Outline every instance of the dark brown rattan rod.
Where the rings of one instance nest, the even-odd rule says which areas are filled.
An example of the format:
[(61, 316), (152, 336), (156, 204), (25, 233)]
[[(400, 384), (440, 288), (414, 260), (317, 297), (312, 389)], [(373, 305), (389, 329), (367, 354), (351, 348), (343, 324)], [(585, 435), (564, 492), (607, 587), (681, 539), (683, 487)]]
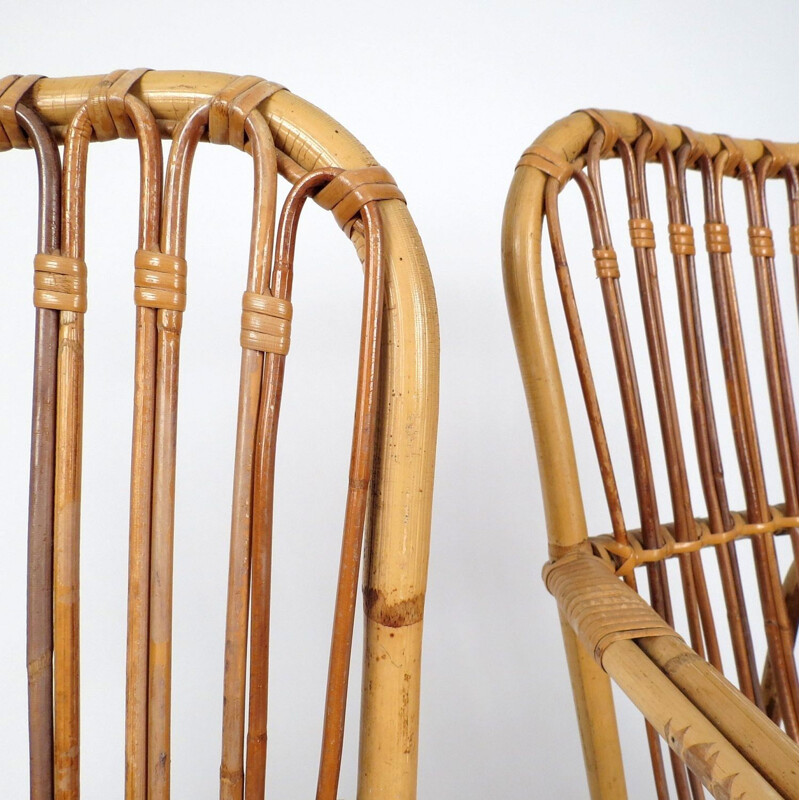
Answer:
[[(749, 522), (767, 522), (769, 513), (754, 418), (730, 253), (723, 246), (710, 252), (712, 283), (734, 439), (747, 506)], [(797, 739), (797, 717), (794, 706), (792, 685), (797, 679), (789, 675), (789, 665), (794, 663), (788, 641), (788, 621), (778, 572), (772, 535), (752, 537), (755, 562), (769, 652), (776, 677), (776, 685), (787, 733)], [(725, 226), (722, 199), (722, 181), (729, 155), (724, 149), (713, 161), (705, 154), (699, 159), (703, 180), (707, 226)]]
[[(53, 525), (55, 438), (55, 402), (59, 314), (57, 310), (39, 307), (36, 314), (29, 508), (28, 553), (27, 648), (30, 766), (30, 800), (51, 800), (53, 793)], [(23, 104), (17, 104), (15, 111), (17, 119), (28, 136), (36, 155), (39, 177), (39, 216), (38, 251), (47, 254), (58, 253), (60, 248), (61, 166), (57, 145), (47, 126), (38, 115)]]
[[(733, 526), (733, 519), (729, 510), (705, 354), (704, 337), (696, 278), (694, 244), (689, 247), (673, 247), (676, 283), (688, 384), (690, 388), (691, 406), (697, 456), (710, 527), (713, 532), (728, 530)], [(761, 707), (760, 689), (734, 542), (729, 542), (716, 550), (740, 689), (747, 697)], [(688, 198), (686, 188), (686, 166), (692, 151), (690, 144), (680, 146), (676, 158), (667, 146), (658, 153), (664, 170), (668, 212), (671, 226), (688, 226), (690, 222)]]

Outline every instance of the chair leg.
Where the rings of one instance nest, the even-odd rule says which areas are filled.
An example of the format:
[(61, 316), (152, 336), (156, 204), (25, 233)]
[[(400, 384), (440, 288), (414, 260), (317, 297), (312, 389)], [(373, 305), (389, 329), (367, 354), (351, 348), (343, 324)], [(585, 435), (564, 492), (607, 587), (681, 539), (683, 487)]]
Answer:
[[(611, 686), (608, 676), (580, 644), (568, 622), (561, 616), (561, 623), (571, 682), (581, 736), (586, 771), (592, 800), (625, 800), (627, 795)], [(602, 725), (592, 724), (598, 720), (604, 720)]]

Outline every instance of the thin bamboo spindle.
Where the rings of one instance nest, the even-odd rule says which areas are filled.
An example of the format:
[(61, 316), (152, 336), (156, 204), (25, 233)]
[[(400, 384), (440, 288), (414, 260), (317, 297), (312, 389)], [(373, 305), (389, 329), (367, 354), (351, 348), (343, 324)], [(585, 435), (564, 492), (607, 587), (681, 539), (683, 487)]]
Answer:
[[(156, 309), (136, 304), (136, 331), (129, 551), (126, 685), (125, 800), (147, 800), (147, 729), (151, 521), (155, 400), (156, 328)], [(163, 172), (161, 142), (155, 119), (145, 103), (128, 94), (124, 100), (125, 112), (129, 117), (139, 143), (141, 162), (139, 228), (139, 250), (158, 251), (160, 244), (161, 209)]]
[[(53, 518), (57, 349), (59, 322), (59, 310), (37, 307), (34, 370), (28, 537), (27, 653), (30, 765), (30, 800), (50, 800), (53, 796)], [(38, 116), (23, 104), (18, 104), (12, 111), (28, 137), (36, 155), (39, 178), (39, 216), (38, 253), (57, 254), (60, 248), (61, 202), (61, 166), (59, 152), (50, 131)]]
[[(157, 310), (157, 327), (153, 486), (149, 598), (149, 633), (147, 773), (147, 800), (165, 800), (169, 799), (171, 693), (172, 598), (176, 440), (177, 434), (177, 401), (180, 334), (185, 294), (181, 302), (165, 303)], [(208, 112), (207, 106), (200, 106), (185, 118), (176, 131), (167, 166), (161, 229), (161, 253), (183, 261), (185, 254), (185, 236), (189, 181), (192, 161)]]
[[(263, 407), (266, 353), (245, 342), (243, 329), (238, 428), (236, 443), (225, 653), (222, 757), (220, 773), (220, 798), (241, 798), (244, 788), (248, 797), (264, 795), (266, 760), (266, 734), (272, 505), (272, 483), (259, 484), (256, 477), (264, 457), (271, 458), (262, 448), (275, 445), (259, 439), (259, 415), (266, 412)], [(252, 236), (246, 292), (268, 296), (273, 248), (277, 177), (275, 148), (266, 122), (258, 111), (248, 115), (244, 125), (253, 159), (255, 180)], [(244, 735), (247, 657), (248, 605), (252, 618), (250, 705), (251, 714), (247, 748), (247, 773), (244, 772)]]
[[(715, 248), (709, 253), (719, 335), (722, 350), (735, 444), (748, 508), (748, 519), (752, 522), (766, 521), (769, 517), (760, 453), (753, 415), (752, 402), (730, 254), (724, 243), (720, 249)], [(795, 740), (797, 736), (796, 712), (794, 708), (792, 684), (796, 684), (796, 675), (790, 675), (789, 664), (793, 664), (790, 647), (787, 652), (788, 623), (782, 597), (772, 537), (767, 535), (752, 537), (757, 575), (770, 657), (776, 669), (776, 683), (786, 730)], [(730, 156), (724, 149), (712, 161), (707, 155), (700, 158), (703, 177), (707, 224), (707, 230), (715, 231), (719, 225), (725, 225), (724, 210), (722, 203), (722, 179)]]
[[(690, 394), (693, 426), (700, 473), (711, 531), (720, 532), (734, 527), (728, 503), (706, 362), (702, 318), (696, 280), (693, 234), (690, 223), (686, 178), (687, 163), (697, 148), (687, 143), (679, 148), (676, 155), (666, 146), (658, 153), (664, 170), (668, 211), (673, 238), (670, 243), (673, 255), (686, 368)], [(761, 707), (760, 690), (745, 602), (734, 542), (715, 548), (726, 606), (732, 645), (740, 689), (750, 700)]]
[[(654, 483), (635, 368), (617, 269), (598, 271), (612, 344), (635, 479), (642, 531), (646, 547), (657, 548), (659, 543), (658, 532), (659, 522)], [(599, 161), (605, 134), (600, 130), (590, 143), (587, 159), (587, 176), (577, 172), (576, 177), (586, 199), (594, 250), (600, 260), (614, 253), (606, 215), (600, 178)], [(674, 622), (665, 566), (663, 562), (648, 565), (647, 571), (651, 602), (654, 609), (672, 626)], [(668, 791), (661, 764), (660, 750), (652, 732), (648, 729), (654, 776), (659, 799), (667, 797)], [(683, 765), (670, 750), (673, 774), (679, 800), (689, 800), (689, 783)], [(697, 797), (699, 789), (695, 783), (691, 782), (692, 793)]]
[[(62, 311), (60, 317), (57, 393), (54, 526), (54, 682), (55, 696), (54, 736), (55, 800), (76, 800), (79, 796), (79, 687), (79, 552), (83, 379), (83, 313), (79, 311)], [(62, 255), (80, 262), (83, 258), (86, 167), (86, 159), (92, 127), (87, 105), (83, 105), (70, 123), (65, 140), (62, 198)]]
[[(285, 353), (270, 351), (265, 353), (263, 387), (259, 404), (253, 475), (252, 579), (251, 610), (252, 625), (250, 645), (250, 681), (247, 741), (247, 769), (245, 775), (245, 796), (247, 800), (264, 797), (267, 742), (269, 639), (272, 534), (274, 479), (277, 433), (285, 366)], [(276, 249), (269, 289), (272, 297), (287, 302), (291, 301), (294, 249), (299, 213), (311, 190), (328, 181), (336, 172), (320, 171), (309, 174), (295, 185), (286, 198), (279, 223)]]
[[(251, 552), (267, 572), (252, 575), (253, 596), (257, 604), (253, 610), (253, 633), (255, 637), (250, 657), (257, 664), (251, 687), (250, 704), (264, 709), (262, 726), (253, 722), (252, 777), (248, 758), (248, 782), (259, 787), (263, 797), (266, 760), (266, 718), (268, 653), (269, 587), (269, 554), (271, 550), (271, 499), (268, 517), (259, 513), (257, 492), (272, 491), (265, 486), (258, 490), (254, 487), (254, 473), (260, 454), (256, 449), (260, 399), (263, 393), (264, 353), (245, 345), (243, 341), (240, 375), (239, 411), (236, 440), (226, 629), (222, 749), (220, 773), (220, 797), (240, 799), (245, 787), (245, 718), (246, 714), (248, 613), (251, 599)], [(259, 113), (248, 115), (245, 127), (254, 161), (255, 180), (253, 222), (247, 292), (269, 295), (269, 275), (273, 249), (277, 175), (274, 145), (267, 124)]]
[(317, 800), (336, 800), (344, 735), (344, 723), (361, 550), (374, 452), (377, 407), (376, 398), (379, 370), (381, 325), (384, 295), (383, 272), (383, 253), (380, 232), (380, 213), (375, 203), (367, 203), (362, 210), (367, 248), (365, 267), (362, 324), (356, 397), (356, 407), (347, 499), (328, 676), (321, 758), (317, 789)]
[(800, 214), (798, 210), (798, 168), (788, 163), (782, 170), (786, 184), (789, 209), (789, 231), (790, 251), (792, 256), (794, 272), (796, 308), (800, 302), (800, 289), (798, 285), (798, 263), (800, 259), (800, 239), (799, 232)]

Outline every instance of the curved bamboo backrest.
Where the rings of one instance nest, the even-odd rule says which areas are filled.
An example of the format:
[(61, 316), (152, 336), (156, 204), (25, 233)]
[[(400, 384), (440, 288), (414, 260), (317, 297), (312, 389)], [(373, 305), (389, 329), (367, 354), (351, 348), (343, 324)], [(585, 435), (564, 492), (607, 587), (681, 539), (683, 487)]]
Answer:
[[(0, 84), (0, 149), (34, 146), (39, 161), (42, 208), (35, 278), (37, 329), (29, 547), (29, 653), (32, 798), (79, 797), (79, 644), (78, 615), (83, 342), (87, 273), (83, 250), (86, 162), (91, 139), (137, 138), (141, 163), (140, 239), (134, 261), (137, 347), (131, 511), (126, 727), (126, 798), (169, 797), (172, 550), (179, 348), (188, 272), (184, 256), (187, 198), (193, 154), (201, 139), (245, 149), (254, 159), (255, 194), (249, 270), (243, 300), (242, 353), (226, 635), (221, 798), (264, 796), (272, 487), (278, 410), (290, 329), (292, 264), (298, 216), (308, 196), (330, 211), (353, 242), (366, 268), (355, 425), (317, 797), (336, 798), (362, 534), (367, 536), (363, 580), (365, 628), (358, 797), (415, 797), (421, 642), (438, 403), (438, 329), (434, 295), (424, 251), (401, 194), (387, 173), (341, 125), (282, 87), (257, 78), (210, 73), (131, 70), (100, 76), (59, 79), (11, 76)], [(275, 186), (278, 172), (293, 184), (275, 231)], [(160, 139), (174, 138), (163, 179)], [(55, 141), (64, 141), (63, 192), (60, 166)]]
[[(625, 690), (648, 719), (647, 734), (658, 797), (668, 797), (671, 782), (679, 799), (704, 796), (701, 784), (716, 796), (797, 796), (798, 688), (793, 648), (797, 630), (798, 435), (787, 340), (797, 342), (796, 319), (784, 320), (777, 275), (792, 261), (797, 292), (797, 146), (701, 134), (627, 113), (580, 111), (550, 127), (522, 156), (510, 188), (504, 221), (503, 252), (506, 295), (536, 442), (551, 557), (544, 579), (559, 603), (592, 797), (625, 797), (622, 763), (608, 679), (600, 667)], [(548, 269), (542, 265), (542, 230), (546, 217), (555, 274), (611, 524), (609, 534), (589, 537), (570, 424), (544, 286)], [(591, 277), (564, 243), (558, 195), (571, 182), (577, 184), (586, 209), (595, 271)], [(612, 363), (593, 362), (579, 311), (581, 296), (605, 311)], [(774, 243), (767, 210), (767, 181), (785, 181), (790, 207), (789, 245)], [(734, 177), (745, 194), (750, 255), (733, 251), (723, 199), (734, 191)], [(628, 208), (608, 208), (601, 181), (601, 159), (620, 159)], [(696, 250), (687, 177), (690, 168), (702, 174), (706, 259)], [(662, 166), (667, 218), (663, 230), (653, 225), (649, 199), (657, 193), (648, 162)], [(760, 604), (745, 592), (739, 558), (743, 538), (751, 544)], [(762, 341), (745, 341), (739, 307), (751, 300), (758, 308)], [(700, 555), (706, 547), (714, 552), (725, 604), (715, 609), (706, 580), (712, 562)], [(618, 258), (611, 231), (621, 215), (627, 222), (631, 251)], [(720, 443), (723, 414), (732, 432), (737, 463), (724, 463)], [(632, 522), (619, 493), (626, 479), (633, 484), (638, 522)], [(620, 408), (625, 437), (604, 423), (603, 412), (613, 404)], [(764, 469), (765, 453), (778, 462), (780, 485), (768, 486)], [(709, 362), (720, 357), (725, 381), (718, 393), (711, 384)], [(703, 300), (696, 274), (708, 264), (713, 300)], [(612, 400), (602, 401), (600, 388), (613, 363), (616, 385)], [(757, 430), (757, 405), (769, 404), (773, 430)], [(732, 651), (734, 689), (721, 675), (725, 651)], [(685, 611), (687, 648), (675, 630), (678, 603)], [(745, 283), (733, 262), (751, 262), (755, 281)], [(640, 309), (625, 308), (622, 290), (629, 285), (638, 297)], [(766, 661), (762, 662), (752, 632), (759, 626), (766, 640)], [(788, 563), (779, 564), (777, 538), (790, 538)], [(671, 745), (670, 780), (656, 732)], [(674, 280), (676, 307), (667, 307), (662, 289)], [(670, 583), (666, 563), (676, 558), (680, 580)], [(647, 583), (649, 606), (634, 593), (642, 579)], [(676, 371), (684, 370), (687, 393), (676, 391)], [(689, 428), (680, 425), (681, 402), (688, 402)], [(744, 495), (744, 509), (731, 508), (729, 496)], [(700, 491), (691, 492), (691, 473), (699, 474)], [(753, 364), (762, 363), (766, 379), (754, 377)], [(659, 494), (658, 475), (665, 474), (666, 490)], [(654, 414), (645, 406), (648, 395), (654, 397)], [(719, 350), (706, 347), (713, 336), (719, 340)], [(591, 340), (602, 335), (595, 323)]]

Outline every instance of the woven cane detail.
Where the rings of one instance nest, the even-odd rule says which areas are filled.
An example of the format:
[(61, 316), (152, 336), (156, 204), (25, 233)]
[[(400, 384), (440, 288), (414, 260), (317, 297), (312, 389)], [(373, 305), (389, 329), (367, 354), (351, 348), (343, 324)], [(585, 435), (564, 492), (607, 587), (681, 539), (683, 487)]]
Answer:
[(706, 243), (706, 248), (709, 253), (731, 253), (731, 245), (728, 226), (724, 223), (706, 223), (704, 227)]
[(41, 76), (37, 75), (30, 75), (22, 76), (12, 75), (0, 80), (0, 151), (10, 148), (29, 148), (30, 144), (27, 135), (20, 125), (16, 115), (17, 106), (33, 87)]
[(790, 250), (792, 255), (800, 255), (800, 235), (798, 225), (790, 225), (789, 230)]
[(536, 168), (547, 175), (556, 179), (562, 188), (572, 176), (574, 170), (571, 164), (548, 147), (541, 145), (533, 145), (525, 151), (517, 163), (517, 167), (526, 166)]
[(208, 133), (210, 142), (218, 144), (229, 144), (241, 150), (245, 148), (246, 139), (245, 126), (248, 116), (265, 100), (286, 87), (251, 75), (246, 75), (235, 79), (212, 99), (209, 111)]
[(600, 249), (594, 249), (592, 251), (595, 262), (596, 273), (598, 278), (619, 278), (620, 274), (615, 250), (612, 248), (604, 248)]
[(185, 259), (175, 256), (152, 251), (138, 250), (135, 257), (135, 281), (134, 302), (139, 306), (174, 311), (184, 311), (186, 306), (186, 283), (187, 267)]
[(87, 310), (87, 297), (86, 293), (87, 275), (86, 265), (84, 260), (55, 255), (37, 254), (34, 260), (34, 290), (33, 301), (35, 306), (40, 308), (83, 313)]
[(241, 335), (241, 344), (243, 348), (286, 355), (290, 345), (292, 306), (290, 301), (277, 298), (271, 295), (245, 291), (242, 302)]
[(358, 169), (344, 170), (316, 194), (316, 200), (322, 207), (332, 211), (334, 217), (341, 228), (348, 232), (364, 205), (373, 201), (396, 199), (405, 202), (405, 198), (387, 169), (379, 166)]
[(670, 249), (673, 254), (680, 255), (695, 255), (695, 246), (693, 229), (691, 225), (674, 223), (668, 226)]
[(748, 229), (748, 235), (751, 254), (755, 257), (764, 257), (769, 258), (774, 257), (775, 253), (771, 228), (766, 227), (756, 226), (750, 226)]
[(656, 247), (652, 220), (645, 218), (629, 219), (629, 230), (632, 248), (645, 248), (652, 249)]
[(582, 553), (568, 556), (546, 566), (543, 575), (547, 588), (555, 597), (562, 612), (584, 646), (602, 666), (603, 652), (615, 641), (667, 635), (677, 636), (676, 632), (637, 594), (614, 575), (607, 565), (595, 556)]

